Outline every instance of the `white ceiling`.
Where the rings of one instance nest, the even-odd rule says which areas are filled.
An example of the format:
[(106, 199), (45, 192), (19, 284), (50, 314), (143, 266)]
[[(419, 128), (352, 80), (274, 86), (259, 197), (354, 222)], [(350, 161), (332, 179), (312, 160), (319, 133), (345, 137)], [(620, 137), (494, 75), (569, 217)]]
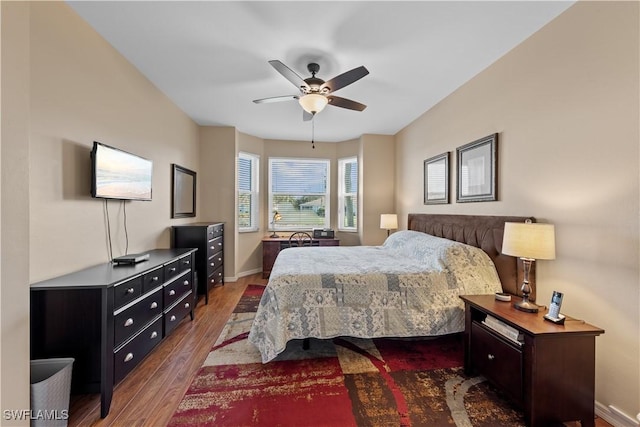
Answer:
[(235, 126), (239, 131), (262, 138), (309, 141), (311, 137), (311, 122), (302, 122), (302, 110), (296, 101), (255, 105), (251, 100), (275, 96), (300, 94), (293, 85), (267, 63), (277, 58), (304, 78), (309, 77), (306, 66), (311, 61), (321, 65), (317, 77), (326, 80), (363, 64), (369, 71), (369, 75), (335, 93), (368, 106), (362, 113), (329, 105), (315, 117), (315, 140), (320, 141), (344, 141), (365, 134), (395, 134), (422, 114), (572, 5), (574, 1), (342, 1), (338, 2), (280, 1), (68, 1), (70, 6), (190, 117), (200, 125)]

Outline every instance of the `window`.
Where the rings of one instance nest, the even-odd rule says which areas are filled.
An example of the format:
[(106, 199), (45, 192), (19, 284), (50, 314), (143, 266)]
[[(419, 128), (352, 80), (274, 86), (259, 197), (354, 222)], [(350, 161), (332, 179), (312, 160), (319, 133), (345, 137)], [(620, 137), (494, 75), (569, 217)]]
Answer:
[(238, 221), (238, 232), (254, 231), (258, 230), (259, 183), (258, 179), (259, 173), (259, 156), (251, 154), (240, 152), (238, 156), (237, 167), (238, 171), (237, 175), (238, 201), (237, 209)]
[[(329, 160), (281, 158), (270, 158), (269, 163), (269, 205), (270, 209), (269, 224), (271, 230), (299, 230), (329, 227)], [(279, 215), (279, 220), (273, 221), (276, 211)]]
[(338, 186), (338, 229), (346, 231), (357, 231), (358, 223), (357, 224), (358, 202), (358, 168), (357, 157), (349, 158), (339, 159), (338, 164), (339, 181)]

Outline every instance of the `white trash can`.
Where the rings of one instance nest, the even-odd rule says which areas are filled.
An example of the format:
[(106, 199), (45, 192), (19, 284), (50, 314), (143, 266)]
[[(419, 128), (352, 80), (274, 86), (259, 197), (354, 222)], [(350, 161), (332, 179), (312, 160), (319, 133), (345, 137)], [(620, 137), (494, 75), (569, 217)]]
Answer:
[(73, 358), (53, 358), (49, 359), (31, 360), (30, 379), (31, 419), (31, 426), (54, 427), (66, 427), (69, 414), (69, 407)]

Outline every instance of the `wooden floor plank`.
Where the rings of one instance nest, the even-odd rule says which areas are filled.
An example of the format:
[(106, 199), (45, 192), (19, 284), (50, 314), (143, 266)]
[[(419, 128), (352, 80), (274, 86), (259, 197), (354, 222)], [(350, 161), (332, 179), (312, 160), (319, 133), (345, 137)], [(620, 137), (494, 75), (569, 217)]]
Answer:
[[(195, 311), (195, 320), (184, 319), (171, 335), (161, 342), (145, 360), (115, 387), (113, 399), (109, 415), (105, 419), (100, 419), (100, 396), (96, 394), (71, 396), (69, 427), (83, 426), (114, 427), (126, 426), (159, 427), (168, 423), (185, 393), (223, 328), (244, 290), (248, 284), (266, 284), (266, 280), (261, 278), (261, 274), (254, 274), (212, 289), (209, 295), (209, 304), (204, 304), (204, 298), (200, 299)], [(596, 427), (613, 427), (602, 419), (596, 418)], [(567, 427), (577, 427), (580, 423), (566, 423)]]

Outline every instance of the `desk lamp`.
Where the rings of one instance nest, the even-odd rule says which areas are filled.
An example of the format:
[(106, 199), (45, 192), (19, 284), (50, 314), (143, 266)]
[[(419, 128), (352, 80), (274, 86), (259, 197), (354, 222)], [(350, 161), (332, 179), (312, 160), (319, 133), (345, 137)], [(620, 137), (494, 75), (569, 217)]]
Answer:
[(521, 288), (523, 296), (522, 301), (514, 304), (516, 309), (526, 312), (534, 313), (538, 312), (538, 306), (529, 301), (529, 296), (532, 291), (529, 281), (529, 275), (532, 264), (536, 259), (550, 260), (555, 258), (555, 240), (554, 225), (550, 224), (532, 223), (530, 219), (523, 223), (518, 223), (506, 222), (505, 224), (502, 248), (502, 253), (508, 255), (519, 257), (524, 262), (524, 280)]
[(276, 232), (275, 229), (276, 222), (281, 220), (282, 218), (281, 213), (280, 215), (278, 211), (274, 211), (271, 224), (272, 224), (273, 233), (270, 236), (270, 238), (277, 238), (279, 237)]

